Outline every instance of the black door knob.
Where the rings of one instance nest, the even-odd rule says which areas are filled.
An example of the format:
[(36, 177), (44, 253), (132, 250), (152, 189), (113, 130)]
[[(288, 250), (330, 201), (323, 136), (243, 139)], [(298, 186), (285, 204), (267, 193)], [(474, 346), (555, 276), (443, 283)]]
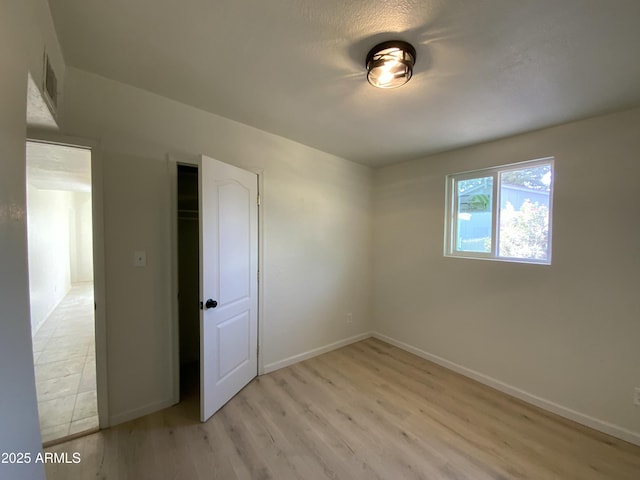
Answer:
[(208, 309), (217, 307), (218, 303), (218, 302), (212, 299), (208, 299), (205, 303), (205, 308)]

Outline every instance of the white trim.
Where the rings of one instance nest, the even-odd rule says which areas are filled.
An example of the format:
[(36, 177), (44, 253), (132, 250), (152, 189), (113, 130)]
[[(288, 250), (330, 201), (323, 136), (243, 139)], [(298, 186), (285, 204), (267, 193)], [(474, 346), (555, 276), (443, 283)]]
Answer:
[(277, 370), (334, 350), (359, 341), (369, 338), (374, 335), (370, 332), (366, 332), (330, 344), (307, 351), (278, 361), (268, 364), (264, 366), (264, 374), (270, 373)]
[(110, 417), (110, 426), (113, 426), (132, 420), (145, 416), (170, 407), (174, 405), (173, 399), (170, 398), (159, 402), (155, 402), (116, 414)]
[[(521, 162), (446, 175), (445, 202), (445, 226), (444, 257), (463, 258), (532, 264), (551, 265), (552, 239), (552, 229), (555, 156), (550, 156)], [(549, 214), (548, 223), (548, 238), (547, 255), (545, 259), (537, 259), (501, 256), (499, 252), (500, 239), (499, 230), (501, 211), (501, 174), (507, 172), (549, 164), (552, 180), (550, 185), (548, 210)], [(491, 221), (491, 252), (485, 252), (465, 251), (457, 249), (458, 230), (458, 182), (482, 177), (482, 178), (492, 178)]]
[(372, 332), (373, 337), (449, 369), (509, 395), (563, 417), (633, 444), (640, 446), (640, 432), (635, 432), (622, 427), (590, 416), (530, 393), (481, 373), (415, 347), (377, 332)]
[(170, 288), (169, 304), (171, 315), (171, 326), (170, 330), (171, 334), (170, 342), (172, 350), (171, 357), (172, 398), (173, 404), (177, 404), (180, 399), (180, 384), (179, 333), (178, 277), (178, 260), (177, 249), (178, 241), (177, 212), (178, 208), (177, 203), (177, 160), (168, 154), (166, 159), (167, 171), (167, 175), (169, 179), (169, 206), (168, 210), (169, 214), (170, 236), (169, 242), (170, 250), (169, 258), (170, 262), (169, 288)]
[(264, 372), (264, 358), (263, 354), (264, 334), (264, 281), (265, 277), (264, 272), (264, 210), (265, 206), (264, 193), (264, 170), (260, 168), (256, 167), (247, 169), (257, 175), (259, 203), (258, 204), (258, 292), (258, 325), (257, 366), (257, 375), (262, 375)]
[(106, 271), (104, 209), (103, 165), (100, 146), (96, 145), (91, 149), (92, 169), (92, 208), (93, 236), (94, 292), (94, 302), (96, 306), (94, 313), (95, 322), (96, 378), (99, 422), (100, 429), (110, 427), (109, 419), (108, 372), (107, 316), (106, 307), (107, 302), (106, 285)]

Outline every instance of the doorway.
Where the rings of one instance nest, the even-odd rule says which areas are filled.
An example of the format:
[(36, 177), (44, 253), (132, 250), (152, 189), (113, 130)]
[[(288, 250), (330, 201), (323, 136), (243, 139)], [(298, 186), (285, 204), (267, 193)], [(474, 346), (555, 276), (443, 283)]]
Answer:
[(197, 166), (183, 165), (177, 165), (177, 199), (178, 207), (177, 214), (178, 280), (178, 294), (180, 397), (181, 401), (188, 399), (194, 403), (194, 409), (199, 405), (199, 383), (200, 347), (199, 314), (199, 221), (198, 170)]
[(176, 402), (188, 399), (200, 409), (200, 420), (205, 422), (258, 374), (258, 244), (258, 174), (203, 156), (196, 162), (187, 165), (174, 162), (177, 177), (175, 195), (176, 213), (174, 227), (176, 247), (174, 288), (179, 302), (175, 310), (176, 321), (175, 386)]
[(37, 398), (42, 440), (47, 445), (97, 430), (99, 425), (97, 400), (94, 295), (93, 220), (91, 150), (87, 148), (33, 141), (26, 143), (28, 247), (31, 323)]

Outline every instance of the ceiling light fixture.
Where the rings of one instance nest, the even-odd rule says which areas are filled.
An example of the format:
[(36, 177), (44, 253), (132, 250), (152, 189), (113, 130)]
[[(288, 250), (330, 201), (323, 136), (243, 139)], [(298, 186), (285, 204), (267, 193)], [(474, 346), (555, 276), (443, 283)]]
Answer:
[(370, 50), (366, 57), (367, 79), (370, 84), (379, 88), (395, 88), (403, 85), (411, 79), (416, 57), (416, 51), (414, 47), (408, 43), (403, 41), (387, 41), (377, 45)]

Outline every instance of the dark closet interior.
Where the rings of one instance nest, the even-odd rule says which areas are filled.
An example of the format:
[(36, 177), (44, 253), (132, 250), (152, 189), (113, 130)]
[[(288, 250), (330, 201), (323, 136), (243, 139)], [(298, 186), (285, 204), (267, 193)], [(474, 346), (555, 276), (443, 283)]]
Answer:
[(178, 165), (177, 199), (178, 203), (178, 291), (179, 313), (180, 388), (181, 400), (186, 395), (199, 392), (199, 366), (200, 352), (199, 329), (199, 233), (198, 168), (193, 166)]

